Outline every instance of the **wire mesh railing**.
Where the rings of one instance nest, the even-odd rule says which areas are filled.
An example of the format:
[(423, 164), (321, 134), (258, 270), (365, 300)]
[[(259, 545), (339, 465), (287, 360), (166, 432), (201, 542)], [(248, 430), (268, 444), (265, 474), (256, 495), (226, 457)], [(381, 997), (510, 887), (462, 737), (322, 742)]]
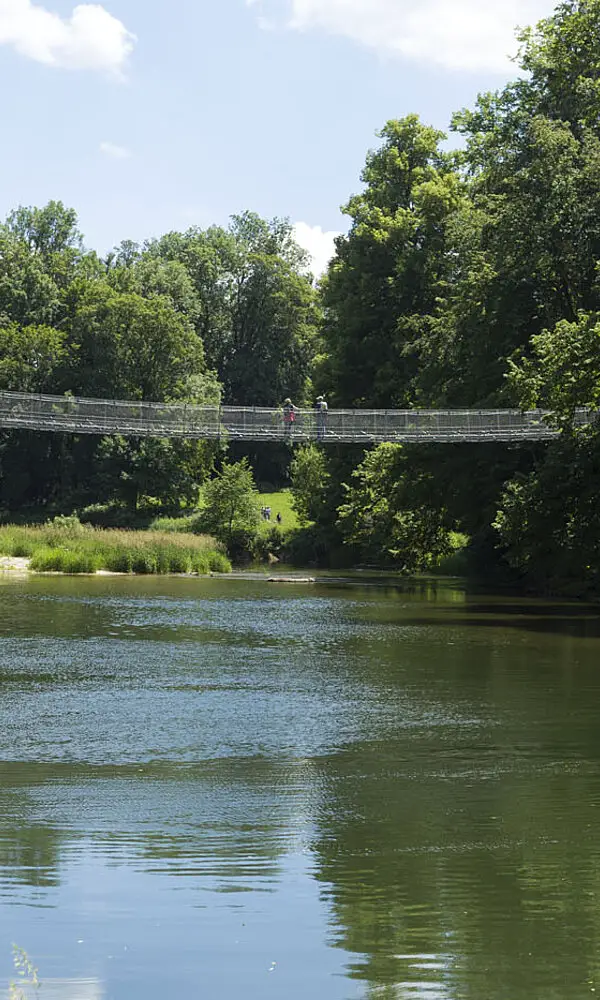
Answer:
[[(552, 439), (559, 433), (548, 412), (540, 410), (525, 412), (509, 409), (482, 410), (330, 410), (325, 414), (309, 409), (297, 409), (291, 423), (282, 409), (243, 407), (198, 406), (184, 403), (159, 403), (93, 399), (0, 392), (0, 427), (80, 434), (173, 438), (303, 442), (320, 441), (326, 444), (346, 443), (528, 441)], [(586, 410), (577, 410), (576, 423), (583, 426), (591, 421), (593, 415)]]

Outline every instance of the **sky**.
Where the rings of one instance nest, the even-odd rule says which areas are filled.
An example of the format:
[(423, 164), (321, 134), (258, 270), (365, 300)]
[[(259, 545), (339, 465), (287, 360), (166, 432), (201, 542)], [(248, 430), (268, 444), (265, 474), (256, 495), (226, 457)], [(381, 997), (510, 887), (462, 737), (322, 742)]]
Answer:
[(72, 0), (0, 0), (0, 85), (4, 138), (0, 160), (0, 218), (19, 205), (40, 205), (57, 198), (76, 209), (87, 244), (103, 254), (126, 238), (138, 241), (192, 226), (226, 225), (230, 215), (249, 209), (268, 218), (286, 216), (296, 225), (297, 240), (313, 255), (315, 271), (321, 271), (332, 252), (334, 236), (348, 226), (340, 208), (359, 187), (366, 152), (377, 145), (376, 132), (387, 120), (415, 112), (426, 122), (446, 130), (453, 111), (473, 103), (479, 92), (497, 88), (516, 74), (514, 29), (551, 14), (553, 0), (121, 0), (73, 5)]

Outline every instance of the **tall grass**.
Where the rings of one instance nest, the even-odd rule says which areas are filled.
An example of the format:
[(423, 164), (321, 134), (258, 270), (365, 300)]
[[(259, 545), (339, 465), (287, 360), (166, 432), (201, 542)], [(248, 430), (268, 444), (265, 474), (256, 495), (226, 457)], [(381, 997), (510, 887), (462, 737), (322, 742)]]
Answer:
[(8, 996), (8, 1000), (28, 1000), (30, 987), (34, 990), (38, 990), (39, 984), (38, 973), (25, 951), (13, 945), (13, 962), (19, 978), (17, 982), (11, 982), (9, 986)]
[(72, 574), (93, 573), (99, 570), (123, 573), (149, 574), (230, 572), (231, 565), (221, 546), (211, 536), (155, 531), (134, 531), (115, 529), (101, 529), (81, 525), (76, 518), (59, 518), (40, 526), (0, 526), (0, 555), (31, 558), (31, 569), (41, 572), (60, 572)]

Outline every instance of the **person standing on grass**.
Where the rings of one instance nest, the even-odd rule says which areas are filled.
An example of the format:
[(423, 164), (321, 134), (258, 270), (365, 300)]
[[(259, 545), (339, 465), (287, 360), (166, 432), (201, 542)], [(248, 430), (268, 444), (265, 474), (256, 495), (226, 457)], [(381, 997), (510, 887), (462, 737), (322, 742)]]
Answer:
[(317, 436), (317, 441), (323, 441), (326, 433), (326, 424), (328, 408), (328, 405), (323, 396), (318, 396), (315, 405), (316, 416)]
[(287, 439), (290, 439), (296, 419), (296, 408), (289, 397), (284, 401), (283, 410), (284, 434)]

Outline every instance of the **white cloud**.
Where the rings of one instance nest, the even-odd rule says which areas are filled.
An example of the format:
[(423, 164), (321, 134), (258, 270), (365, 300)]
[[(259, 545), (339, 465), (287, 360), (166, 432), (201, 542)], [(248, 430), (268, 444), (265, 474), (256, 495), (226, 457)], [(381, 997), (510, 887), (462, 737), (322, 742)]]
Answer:
[(106, 156), (115, 160), (125, 160), (131, 158), (132, 154), (130, 150), (125, 147), (118, 145), (108, 141), (103, 141), (100, 144), (99, 150)]
[(310, 254), (312, 261), (312, 272), (319, 277), (326, 269), (329, 262), (335, 253), (335, 238), (341, 234), (334, 231), (325, 231), (319, 226), (311, 226), (304, 222), (297, 222), (294, 226), (294, 233), (297, 243)]
[(133, 49), (135, 38), (119, 20), (99, 4), (81, 4), (75, 7), (70, 17), (65, 18), (29, 0), (0, 0), (0, 45), (9, 45), (22, 55), (49, 66), (66, 69), (102, 71), (121, 76), (127, 60)]
[(381, 53), (394, 55), (457, 70), (506, 72), (514, 69), (509, 56), (516, 54), (515, 27), (534, 23), (553, 12), (554, 0), (246, 0), (263, 11), (283, 10), (288, 27), (301, 31), (316, 29), (350, 38)]

